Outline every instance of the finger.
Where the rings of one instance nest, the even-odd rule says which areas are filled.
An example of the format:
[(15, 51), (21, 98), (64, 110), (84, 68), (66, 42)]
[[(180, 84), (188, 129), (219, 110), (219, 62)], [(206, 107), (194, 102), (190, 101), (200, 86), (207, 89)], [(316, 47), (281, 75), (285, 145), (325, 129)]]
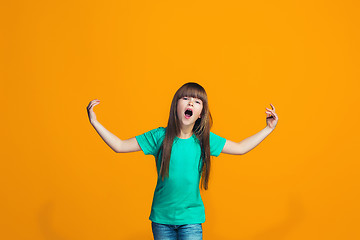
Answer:
[(267, 110), (273, 114), (275, 114), (274, 110), (273, 110), (266, 108)]
[(275, 107), (270, 103), (271, 106), (274, 111), (275, 111)]
[(271, 111), (266, 111), (266, 113), (272, 116), (276, 119), (277, 119), (277, 117), (276, 113), (270, 110)]
[(88, 111), (91, 107), (92, 105), (92, 102), (90, 102), (87, 107)]
[(96, 105), (99, 104), (95, 102), (93, 103), (92, 103), (90, 108), (92, 108)]
[(93, 101), (90, 101), (87, 107), (88, 109), (91, 108), (91, 107), (93, 104), (95, 100), (91, 100)]

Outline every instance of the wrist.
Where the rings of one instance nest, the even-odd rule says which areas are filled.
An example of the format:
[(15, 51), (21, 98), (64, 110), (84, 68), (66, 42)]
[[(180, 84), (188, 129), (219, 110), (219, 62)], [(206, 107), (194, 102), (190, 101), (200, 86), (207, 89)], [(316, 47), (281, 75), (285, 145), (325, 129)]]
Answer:
[(267, 133), (271, 133), (274, 129), (275, 128), (272, 128), (267, 125), (264, 129)]
[(93, 126), (97, 124), (99, 122), (97, 120), (94, 120), (90, 121), (91, 125), (93, 125)]

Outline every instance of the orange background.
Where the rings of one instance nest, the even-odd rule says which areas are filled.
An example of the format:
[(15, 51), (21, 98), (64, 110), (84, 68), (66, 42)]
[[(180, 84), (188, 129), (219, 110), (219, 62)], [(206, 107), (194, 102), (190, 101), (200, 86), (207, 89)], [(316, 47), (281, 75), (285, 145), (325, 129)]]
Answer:
[(94, 109), (100, 123), (121, 139), (126, 139), (167, 124), (171, 100), (176, 90), (184, 83), (194, 81), (203, 85), (208, 94), (211, 113), (214, 118), (213, 132), (232, 141), (240, 141), (266, 127), (265, 107), (275, 106), (279, 119), (276, 129), (258, 146), (247, 154), (238, 156), (222, 154), (212, 160), (212, 170), (208, 191), (201, 191), (206, 211), (206, 221), (203, 225), (204, 239), (240, 240), (319, 240), (360, 239), (359, 174), (359, 50), (359, 3), (355, 1), (305, 1), (2, 1), (0, 9), (0, 31), (1, 125), (1, 215), (0, 239), (48, 239), (52, 240), (91, 239), (152, 239), (151, 223), (148, 219), (156, 182), (156, 170), (153, 156), (146, 156), (141, 152), (117, 154), (107, 146), (89, 123), (86, 107), (95, 98), (102, 100)]

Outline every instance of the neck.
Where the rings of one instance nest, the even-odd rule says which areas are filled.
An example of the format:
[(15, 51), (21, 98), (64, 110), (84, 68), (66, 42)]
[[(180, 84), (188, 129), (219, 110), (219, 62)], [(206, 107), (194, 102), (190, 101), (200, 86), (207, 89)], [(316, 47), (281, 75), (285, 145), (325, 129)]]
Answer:
[(177, 137), (185, 139), (191, 137), (193, 133), (192, 129), (193, 130), (194, 123), (193, 125), (187, 126), (181, 126), (180, 131), (180, 136)]

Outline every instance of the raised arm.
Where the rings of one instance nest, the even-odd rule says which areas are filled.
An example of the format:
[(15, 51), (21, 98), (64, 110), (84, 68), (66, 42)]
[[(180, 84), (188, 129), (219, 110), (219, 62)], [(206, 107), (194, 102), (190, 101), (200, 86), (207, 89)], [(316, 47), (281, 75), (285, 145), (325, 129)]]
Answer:
[(97, 121), (93, 121), (92, 125), (104, 141), (111, 149), (117, 153), (123, 153), (140, 151), (141, 149), (135, 137), (126, 140), (122, 140), (113, 134), (109, 131)]
[(226, 140), (225, 144), (223, 148), (222, 153), (237, 155), (242, 155), (248, 152), (254, 148), (268, 136), (272, 131), (272, 129), (266, 127), (257, 133), (237, 143), (229, 140)]
[(223, 148), (222, 153), (238, 155), (242, 155), (248, 152), (254, 148), (262, 142), (274, 129), (277, 124), (278, 118), (277, 114), (275, 113), (275, 109), (273, 105), (271, 103), (272, 110), (267, 108), (266, 112), (268, 115), (266, 119), (267, 125), (266, 127), (257, 133), (237, 143), (229, 140), (226, 140), (225, 144)]
[(87, 108), (89, 119), (91, 124), (95, 129), (100, 136), (104, 141), (111, 149), (117, 153), (121, 153), (130, 152), (140, 151), (141, 149), (135, 137), (126, 140), (122, 140), (113, 134), (109, 131), (97, 121), (96, 116), (93, 110), (93, 107), (98, 104), (99, 104), (100, 100), (94, 100), (89, 103), (89, 104)]

